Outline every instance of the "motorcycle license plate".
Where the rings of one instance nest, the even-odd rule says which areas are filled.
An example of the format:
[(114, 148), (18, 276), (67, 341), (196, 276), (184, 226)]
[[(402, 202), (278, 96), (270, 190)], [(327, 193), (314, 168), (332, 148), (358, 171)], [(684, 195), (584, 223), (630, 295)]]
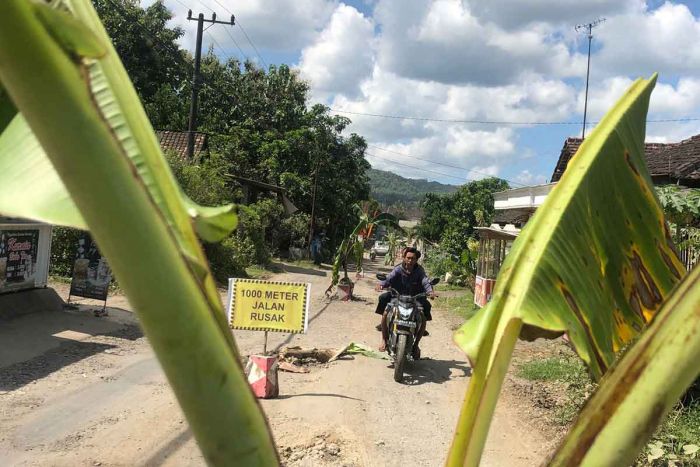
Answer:
[(398, 327), (399, 326), (403, 326), (407, 327), (414, 328), (416, 327), (416, 323), (411, 321), (399, 320), (397, 322)]

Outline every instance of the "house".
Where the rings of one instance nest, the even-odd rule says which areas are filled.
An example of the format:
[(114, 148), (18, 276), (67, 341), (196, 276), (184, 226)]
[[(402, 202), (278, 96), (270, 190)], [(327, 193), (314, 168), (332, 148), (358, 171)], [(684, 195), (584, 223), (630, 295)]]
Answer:
[[(157, 130), (156, 133), (158, 140), (163, 152), (174, 152), (183, 160), (187, 160), (188, 135), (188, 131)], [(195, 132), (193, 156), (196, 161), (205, 154), (208, 149), (208, 134), (201, 132)]]
[(491, 297), (500, 267), (513, 242), (517, 238), (518, 234), (544, 200), (556, 183), (524, 187), (494, 193), (494, 206), (496, 210), (493, 221), (490, 227), (476, 227), (480, 239), (475, 286), (474, 303), (483, 307)]
[[(570, 137), (565, 140), (549, 184), (512, 189), (494, 194), (495, 215), (491, 226), (478, 228), (480, 240), (479, 255), (475, 284), (475, 305), (484, 306), (491, 297), (497, 275), (504, 258), (518, 234), (562, 176), (570, 160), (575, 154), (582, 142), (582, 138)], [(672, 184), (693, 188), (700, 187), (700, 134), (676, 143), (645, 143), (645, 158), (652, 181), (656, 187)]]
[[(645, 157), (648, 169), (653, 182), (656, 186), (672, 184), (676, 184), (688, 187), (700, 187), (700, 134), (677, 143), (645, 143)], [(558, 182), (567, 166), (569, 161), (577, 151), (582, 142), (581, 138), (570, 137), (566, 139), (550, 181), (554, 183)]]

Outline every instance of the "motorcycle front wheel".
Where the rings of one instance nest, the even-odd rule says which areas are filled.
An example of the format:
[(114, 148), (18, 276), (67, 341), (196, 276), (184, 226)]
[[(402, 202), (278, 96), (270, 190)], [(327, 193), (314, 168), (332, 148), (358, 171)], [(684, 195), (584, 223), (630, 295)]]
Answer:
[(404, 369), (407, 358), (406, 354), (408, 345), (407, 344), (407, 334), (399, 334), (396, 348), (394, 368), (394, 380), (397, 382), (402, 382), (404, 375)]

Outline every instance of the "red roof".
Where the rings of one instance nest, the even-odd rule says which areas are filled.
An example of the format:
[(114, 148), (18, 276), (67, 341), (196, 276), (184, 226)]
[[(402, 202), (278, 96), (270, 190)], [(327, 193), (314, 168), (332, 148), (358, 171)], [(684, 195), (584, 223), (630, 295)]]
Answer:
[[(649, 172), (653, 180), (660, 183), (679, 182), (684, 185), (693, 186), (700, 183), (700, 134), (677, 143), (645, 143), (645, 158)], [(559, 181), (570, 160), (576, 152), (582, 142), (582, 138), (574, 137), (569, 137), (565, 141), (551, 179), (552, 183)]]
[[(164, 152), (173, 151), (177, 153), (182, 159), (187, 159), (188, 132), (186, 131), (157, 130), (156, 133), (161, 147)], [(199, 157), (201, 152), (207, 149), (208, 142), (207, 133), (195, 132), (195, 138), (193, 155), (196, 160)]]

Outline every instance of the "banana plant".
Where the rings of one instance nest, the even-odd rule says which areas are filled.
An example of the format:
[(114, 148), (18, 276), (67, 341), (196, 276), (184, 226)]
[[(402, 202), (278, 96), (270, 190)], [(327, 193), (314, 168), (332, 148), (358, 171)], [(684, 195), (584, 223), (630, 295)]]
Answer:
[[(455, 333), (455, 341), (467, 354), (474, 368), (448, 459), (450, 465), (478, 465), (496, 402), (517, 338), (557, 337), (565, 333), (595, 379), (600, 379), (614, 362), (618, 352), (629, 344), (654, 317), (663, 302), (686, 273), (678, 258), (660, 205), (654, 193), (644, 160), (645, 121), (650, 95), (656, 81), (655, 74), (648, 80), (637, 80), (599, 123), (570, 162), (565, 174), (515, 242), (501, 269), (492, 301)], [(619, 449), (629, 453), (627, 445)]]
[(385, 258), (384, 265), (392, 265), (396, 258), (400, 247), (400, 238), (396, 232), (392, 231), (387, 234), (388, 250), (387, 255), (386, 253)]
[[(363, 210), (359, 205), (355, 204), (352, 208), (358, 216), (359, 220), (357, 224), (349, 236), (344, 239), (338, 249), (334, 260), (332, 272), (332, 281), (326, 292), (327, 295), (333, 287), (338, 284), (340, 277), (339, 273), (342, 266), (344, 270), (344, 279), (348, 281), (347, 270), (345, 265), (348, 257), (353, 257), (356, 262), (358, 273), (362, 268), (362, 264), (364, 249), (364, 245), (360, 239), (360, 233), (369, 234), (375, 226), (382, 225), (389, 225), (399, 229), (398, 220), (393, 214), (376, 211)], [(362, 236), (363, 239), (368, 237)]]
[(242, 371), (240, 355), (224, 317), (222, 304), (197, 236), (207, 241), (217, 241), (236, 226), (235, 207), (202, 208), (187, 199), (176, 184), (137, 95), (89, 0), (56, 0), (52, 1), (6, 0), (0, 18), (0, 214), (89, 229), (135, 309), (143, 329), (158, 358), (184, 412), (206, 461), (211, 464), (254, 465), (277, 465), (279, 461), (267, 423)]

